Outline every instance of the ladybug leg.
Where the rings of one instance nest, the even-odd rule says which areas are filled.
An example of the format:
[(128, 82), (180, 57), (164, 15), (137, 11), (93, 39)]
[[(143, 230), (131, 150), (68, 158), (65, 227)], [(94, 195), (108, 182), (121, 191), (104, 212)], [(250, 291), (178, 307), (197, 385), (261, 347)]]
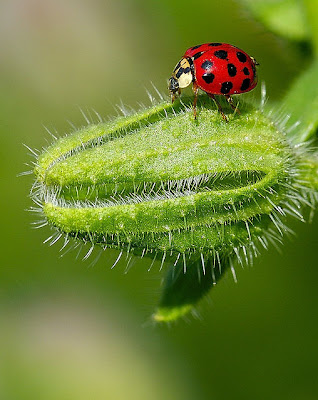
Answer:
[(229, 95), (225, 95), (227, 101), (233, 110), (239, 114), (241, 114), (237, 106), (234, 105), (232, 97)]
[(196, 109), (198, 94), (198, 87), (195, 83), (194, 81), (193, 86), (194, 97), (193, 106), (194, 118), (196, 121), (197, 117), (197, 107)]
[(228, 120), (223, 111), (221, 106), (213, 94), (208, 93), (209, 97), (213, 99), (216, 104), (218, 108), (218, 110), (221, 114), (224, 121), (227, 122), (228, 122)]
[(172, 93), (171, 98), (171, 100), (172, 104), (173, 104), (177, 97), (180, 96), (181, 92), (180, 88), (179, 88), (177, 93)]

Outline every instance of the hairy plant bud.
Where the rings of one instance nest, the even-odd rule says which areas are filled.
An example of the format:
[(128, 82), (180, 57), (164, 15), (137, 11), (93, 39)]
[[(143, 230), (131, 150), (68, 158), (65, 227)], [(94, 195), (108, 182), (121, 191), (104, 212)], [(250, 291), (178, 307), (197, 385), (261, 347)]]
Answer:
[(154, 315), (155, 320), (173, 320), (191, 310), (193, 306), (212, 286), (228, 266), (232, 267), (235, 260), (241, 263), (250, 262), (261, 246), (267, 248), (270, 242), (280, 242), (283, 234), (287, 231), (286, 222), (288, 214), (303, 220), (302, 209), (305, 204), (313, 207), (317, 196), (317, 160), (299, 147), (290, 144), (285, 135), (264, 113), (249, 105), (240, 106), (242, 115), (229, 115), (229, 124), (222, 120), (206, 96), (201, 96), (198, 120), (194, 120), (187, 104), (172, 105), (164, 102), (135, 114), (118, 118), (112, 121), (88, 126), (57, 140), (39, 156), (35, 170), (36, 180), (32, 195), (48, 222), (58, 233), (51, 239), (56, 241), (63, 235), (66, 239), (73, 238), (106, 248), (113, 248), (139, 255), (161, 258), (161, 263), (169, 265), (164, 291), (159, 308)]

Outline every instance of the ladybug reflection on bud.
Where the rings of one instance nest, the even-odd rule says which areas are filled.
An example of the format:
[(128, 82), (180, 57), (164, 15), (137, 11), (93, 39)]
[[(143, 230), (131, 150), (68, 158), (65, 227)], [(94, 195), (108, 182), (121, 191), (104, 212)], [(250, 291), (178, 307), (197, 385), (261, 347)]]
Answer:
[(220, 105), (214, 95), (221, 95), (225, 96), (232, 109), (239, 113), (239, 111), (233, 103), (231, 95), (236, 94), (244, 93), (254, 89), (257, 84), (256, 65), (259, 65), (254, 58), (249, 56), (246, 52), (232, 45), (224, 43), (207, 43), (189, 48), (176, 66), (169, 81), (168, 88), (171, 94), (172, 102), (180, 95), (182, 89), (193, 83), (194, 99), (193, 106), (195, 119), (197, 115), (196, 108), (198, 89), (203, 90), (215, 101), (224, 120), (228, 121)]

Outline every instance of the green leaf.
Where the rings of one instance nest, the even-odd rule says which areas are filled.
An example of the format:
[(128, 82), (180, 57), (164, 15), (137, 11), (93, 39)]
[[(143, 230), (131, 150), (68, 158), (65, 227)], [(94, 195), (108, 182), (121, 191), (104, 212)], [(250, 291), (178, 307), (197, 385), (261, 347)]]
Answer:
[(205, 259), (201, 253), (201, 257), (195, 254), (191, 259), (187, 261), (181, 256), (176, 263), (170, 263), (165, 278), (163, 291), (158, 308), (152, 317), (156, 322), (170, 322), (182, 317), (194, 310), (193, 306), (216, 284), (226, 271), (229, 264), (229, 257), (222, 257), (218, 259), (211, 257)]
[(313, 47), (315, 52), (316, 58), (318, 57), (318, 1), (316, 0), (303, 0), (303, 4), (307, 18), (308, 30), (310, 32), (310, 36)]
[(302, 73), (298, 79), (294, 82), (286, 96), (282, 102), (285, 112), (291, 116), (288, 122), (289, 127), (299, 123), (298, 127), (290, 132), (290, 137), (296, 142), (302, 142), (308, 140), (317, 132), (318, 124), (318, 60), (316, 60), (306, 71)]
[(306, 18), (302, 2), (295, 0), (241, 0), (257, 20), (258, 20), (269, 30), (278, 35), (292, 40), (299, 41), (309, 40), (309, 30), (306, 22)]

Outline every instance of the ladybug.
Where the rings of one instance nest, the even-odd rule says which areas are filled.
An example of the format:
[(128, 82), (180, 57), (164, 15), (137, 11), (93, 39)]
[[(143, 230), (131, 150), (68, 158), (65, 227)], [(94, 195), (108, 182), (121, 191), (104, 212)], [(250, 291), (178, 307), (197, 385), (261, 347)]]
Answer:
[(189, 48), (174, 69), (171, 77), (169, 80), (168, 88), (171, 94), (172, 104), (180, 94), (182, 89), (193, 83), (194, 98), (193, 107), (195, 120), (197, 115), (196, 108), (198, 89), (200, 89), (207, 93), (215, 102), (224, 120), (228, 121), (220, 105), (214, 95), (223, 95), (234, 110), (239, 111), (233, 103), (231, 95), (236, 94), (244, 93), (254, 89), (257, 84), (256, 66), (259, 65), (255, 59), (242, 50), (232, 45), (224, 43), (206, 43)]

